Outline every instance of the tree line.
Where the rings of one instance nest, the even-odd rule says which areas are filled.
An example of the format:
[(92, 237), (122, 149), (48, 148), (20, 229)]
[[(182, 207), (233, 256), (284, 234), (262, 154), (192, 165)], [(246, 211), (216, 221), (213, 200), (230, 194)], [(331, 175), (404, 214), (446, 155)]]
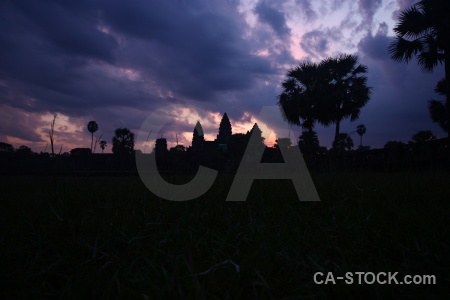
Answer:
[[(132, 154), (134, 150), (134, 133), (127, 128), (116, 128), (114, 136), (112, 139), (112, 147), (111, 151), (115, 154), (123, 156)], [(90, 149), (91, 153), (94, 153), (96, 149), (96, 146), (98, 143), (103, 152), (107, 146), (107, 142), (105, 140), (101, 140), (103, 134), (99, 136), (96, 140), (94, 145), (94, 134), (98, 129), (99, 127), (96, 121), (93, 120), (88, 122), (87, 127), (88, 130), (91, 134), (91, 147)]]

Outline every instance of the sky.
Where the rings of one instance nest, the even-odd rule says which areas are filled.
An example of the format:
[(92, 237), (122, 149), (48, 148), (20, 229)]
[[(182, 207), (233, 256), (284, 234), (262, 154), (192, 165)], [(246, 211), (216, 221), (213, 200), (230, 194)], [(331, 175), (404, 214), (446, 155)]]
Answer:
[[(445, 137), (444, 132), (431, 121), (427, 108), (428, 99), (441, 99), (434, 92), (435, 83), (445, 74), (441, 65), (431, 73), (424, 73), (414, 59), (408, 64), (395, 62), (389, 57), (387, 49), (394, 36), (393, 30), (400, 12), (416, 1), (410, 0), (300, 0), (278, 1), (254, 0), (174, 0), (160, 1), (138, 0), (129, 1), (111, 0), (44, 0), (38, 1), (6, 0), (0, 2), (0, 140), (16, 146), (25, 145), (37, 152), (48, 150), (50, 124), (55, 114), (55, 148), (67, 152), (76, 147), (90, 147), (91, 137), (86, 125), (92, 119), (100, 126), (95, 135), (108, 143), (105, 153), (110, 151), (115, 128), (125, 127), (138, 134), (144, 120), (154, 112), (171, 122), (157, 134), (168, 139), (169, 146), (178, 142), (188, 147), (191, 143), (193, 129), (197, 121), (201, 122), (207, 141), (216, 137), (220, 120), (225, 111), (233, 125), (233, 133), (246, 132), (256, 121), (262, 127), (268, 146), (272, 145), (275, 139), (273, 133), (290, 126), (265, 123), (257, 118), (262, 107), (276, 105), (287, 71), (303, 61), (317, 61), (343, 53), (356, 54), (360, 62), (368, 67), (368, 85), (373, 88), (371, 98), (356, 122), (342, 121), (341, 132), (353, 132), (360, 123), (368, 128), (362, 143), (373, 148), (382, 147), (389, 140), (409, 141), (418, 130), (430, 130), (438, 137)], [(335, 128), (316, 125), (321, 145), (330, 148)], [(302, 129), (293, 126), (288, 133), (295, 143)], [(357, 145), (359, 138), (356, 133), (351, 135)], [(134, 148), (143, 149), (139, 144)]]

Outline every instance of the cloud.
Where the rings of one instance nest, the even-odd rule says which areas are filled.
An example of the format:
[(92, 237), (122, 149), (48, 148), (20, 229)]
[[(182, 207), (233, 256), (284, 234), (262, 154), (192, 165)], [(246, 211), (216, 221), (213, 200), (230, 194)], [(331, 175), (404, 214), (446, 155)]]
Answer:
[(300, 44), (301, 48), (310, 56), (313, 58), (322, 58), (330, 54), (330, 50), (332, 50), (330, 44), (333, 42), (339, 42), (342, 36), (341, 32), (336, 28), (330, 28), (326, 29), (318, 29), (307, 32), (302, 36)]
[(42, 126), (42, 122), (40, 121), (40, 117), (34, 114), (28, 114), (21, 110), (12, 108), (12, 107), (5, 105), (0, 105), (0, 127), (2, 130), (3, 135), (0, 136), (0, 140), (5, 142), (8, 140), (7, 136), (15, 137), (19, 139), (34, 142), (41, 142), (41, 136), (34, 131), (36, 127)]
[(369, 29), (369, 31), (373, 24), (373, 18), (376, 12), (381, 6), (382, 4), (382, 0), (359, 0), (358, 3), (358, 8), (360, 13), (362, 17), (362, 21), (360, 25), (358, 26), (357, 30), (365, 29)]
[(309, 32), (308, 32), (303, 35), (300, 44), (303, 50), (307, 53), (313, 57), (320, 57), (324, 55), (329, 50), (328, 37), (325, 33), (319, 30), (314, 30)]
[(371, 21), (373, 17), (373, 16), (377, 10), (377, 9), (381, 7), (382, 1), (383, 0), (359, 0), (358, 2), (358, 6), (360, 11), (362, 15), (368, 17)]
[(388, 49), (389, 45), (393, 40), (387, 36), (388, 29), (388, 25), (384, 22), (380, 24), (377, 32), (374, 37), (370, 32), (358, 43), (359, 51), (370, 57), (374, 59), (388, 59)]
[(267, 1), (260, 1), (255, 8), (255, 12), (258, 16), (262, 23), (268, 24), (277, 35), (284, 39), (285, 38), (290, 35), (290, 30), (286, 24), (286, 19), (284, 13), (283, 13), (269, 5)]
[(314, 9), (312, 5), (312, 1), (308, 0), (296, 0), (295, 3), (296, 6), (300, 8), (300, 10), (306, 17), (306, 21), (308, 21), (308, 22), (316, 20), (318, 16), (317, 12)]
[(410, 7), (415, 3), (419, 1), (417, 0), (396, 0), (396, 2), (398, 9), (397, 9), (393, 11), (391, 16), (393, 20), (397, 21), (398, 18), (401, 12)]
[(13, 3), (16, 5), (18, 15), (24, 19), (27, 26), (33, 26), (35, 34), (50, 42), (53, 46), (71, 54), (113, 63), (114, 61), (114, 51), (118, 45), (117, 41), (112, 36), (105, 33), (93, 22), (96, 18), (94, 7), (90, 6), (85, 6), (83, 10), (75, 11), (66, 6), (62, 5), (57, 2), (45, 4), (32, 1), (18, 1)]

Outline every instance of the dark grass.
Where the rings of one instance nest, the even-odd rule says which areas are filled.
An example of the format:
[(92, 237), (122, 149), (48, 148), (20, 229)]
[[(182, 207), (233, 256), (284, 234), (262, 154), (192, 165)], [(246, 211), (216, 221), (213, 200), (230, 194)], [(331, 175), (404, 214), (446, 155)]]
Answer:
[[(364, 173), (313, 173), (313, 178), (320, 196), (321, 202), (300, 202), (291, 182), (285, 180), (255, 181), (246, 202), (225, 202), (233, 176), (221, 175), (209, 192), (198, 199), (185, 202), (174, 202), (160, 199), (147, 190), (138, 177), (61, 177), (54, 180), (50, 177), (1, 177), (0, 244), (0, 299), (60, 298), (65, 299), (108, 299), (113, 298), (156, 299), (162, 298), (221, 299), (251, 298), (268, 299), (329, 298), (387, 298), (404, 296), (409, 298), (428, 299), (448, 298), (450, 294), (450, 196), (450, 175), (444, 172)], [(339, 280), (336, 285), (315, 285), (312, 278), (315, 272), (332, 272), (337, 276), (356, 271), (399, 272), (398, 280), (404, 275), (432, 274), (437, 276), (437, 285), (346, 285)], [(219, 265), (204, 274), (200, 274), (229, 259), (241, 267), (238, 273), (230, 262)]]

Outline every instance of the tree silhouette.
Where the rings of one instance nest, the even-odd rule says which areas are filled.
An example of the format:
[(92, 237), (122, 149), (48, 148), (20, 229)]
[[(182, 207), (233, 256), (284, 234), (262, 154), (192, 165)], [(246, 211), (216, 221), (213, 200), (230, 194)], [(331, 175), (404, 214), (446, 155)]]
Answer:
[(91, 140), (91, 152), (92, 154), (93, 146), (93, 139), (94, 131), (95, 133), (98, 129), (98, 124), (94, 121), (90, 121), (87, 126), (88, 131), (90, 132), (92, 137)]
[(311, 130), (304, 130), (300, 136), (299, 135), (298, 145), (302, 153), (309, 159), (316, 154), (319, 150), (320, 146), (318, 137), (316, 132)]
[(423, 143), (432, 140), (436, 139), (436, 138), (430, 130), (423, 130), (416, 133), (412, 136), (412, 142), (417, 143)]
[(21, 145), (20, 147), (16, 149), (15, 153), (18, 155), (23, 156), (31, 156), (33, 153), (32, 149), (24, 145)]
[(360, 137), (360, 147), (362, 147), (362, 138), (365, 133), (366, 133), (366, 129), (365, 125), (361, 124), (357, 126), (357, 130), (356, 131)]
[(277, 139), (276, 140), (276, 144), (273, 146), (276, 148), (289, 148), (292, 144), (292, 142), (290, 138), (279, 138)]
[[(447, 115), (449, 108), (449, 102), (444, 103), (440, 101), (433, 99), (429, 101), (428, 106), (429, 112), (432, 120), (440, 126), (445, 132), (449, 132), (449, 124), (447, 119)], [(445, 96), (446, 94), (446, 82), (444, 78), (437, 83), (435, 90), (437, 94)]]
[(278, 104), (281, 108), (283, 117), (288, 123), (301, 126), (305, 129), (312, 130), (317, 119), (317, 112), (319, 100), (323, 95), (322, 85), (325, 84), (321, 75), (319, 67), (319, 64), (311, 62), (304, 62), (287, 72), (287, 79), (282, 83), (283, 91), (278, 97)]
[(14, 152), (14, 148), (11, 144), (4, 142), (0, 142), (0, 153), (12, 153)]
[(320, 63), (320, 67), (327, 84), (323, 86), (323, 99), (327, 102), (320, 107), (319, 121), (325, 125), (333, 123), (336, 124), (334, 145), (339, 138), (340, 128), (340, 122), (346, 118), (350, 118), (350, 121), (358, 120), (361, 109), (366, 105), (370, 98), (371, 88), (367, 86), (367, 78), (365, 75), (367, 72), (367, 66), (358, 63), (358, 57), (354, 55), (342, 54), (336, 57), (327, 59)]
[(350, 117), (351, 121), (356, 120), (359, 116), (361, 108), (365, 106), (370, 98), (371, 88), (367, 86), (367, 77), (363, 74), (367, 74), (367, 67), (358, 63), (358, 57), (354, 55), (343, 54), (336, 57), (328, 58), (319, 63), (304, 62), (297, 67), (288, 71), (287, 75), (288, 77), (282, 84), (284, 90), (278, 97), (278, 103), (283, 111), (283, 117), (291, 124), (300, 125), (311, 132), (316, 121), (325, 126), (332, 124), (336, 124), (336, 130), (333, 144), (337, 141), (340, 128), (340, 122), (344, 119)]
[(172, 152), (178, 153), (182, 152), (185, 152), (186, 151), (186, 147), (182, 145), (177, 145), (173, 147), (171, 147), (169, 151)]
[(346, 133), (339, 133), (337, 142), (335, 143), (336, 145), (335, 146), (336, 150), (341, 151), (349, 151), (353, 148), (354, 144), (352, 138)]
[(165, 154), (168, 152), (167, 145), (167, 139), (163, 138), (159, 138), (155, 140), (155, 146), (153, 150), (156, 155), (160, 155)]
[(299, 137), (298, 144), (301, 150), (302, 149), (309, 149), (313, 152), (319, 148), (320, 146), (318, 136), (316, 132), (314, 131), (305, 131), (307, 130), (303, 131)]
[(99, 143), (101, 150), (102, 148), (102, 155), (104, 151), (104, 150), (107, 146), (107, 142), (103, 140)]
[[(450, 96), (450, 23), (448, 20), (448, 13), (450, 10), (450, 1), (446, 0), (422, 0), (405, 10), (401, 13), (397, 24), (394, 30), (396, 34), (395, 40), (389, 47), (389, 52), (394, 60), (408, 63), (414, 55), (418, 58), (418, 63), (424, 71), (430, 72), (439, 64), (444, 64), (445, 72), (445, 91), (447, 107), (449, 106)], [(450, 110), (446, 108), (446, 124), (450, 123)], [(447, 124), (448, 144), (450, 145), (450, 132)]]
[(232, 129), (230, 121), (226, 113), (225, 112), (220, 123), (219, 130), (219, 132), (217, 136), (217, 143), (220, 144), (226, 144), (231, 136), (232, 134)]
[(405, 143), (401, 142), (402, 141), (398, 141), (392, 140), (394, 141), (390, 141), (386, 142), (383, 148), (388, 150), (399, 149), (400, 149), (406, 146)]
[(133, 154), (134, 148), (134, 133), (132, 133), (129, 129), (125, 128), (117, 128), (115, 131), (115, 135), (112, 140), (112, 152), (116, 155), (124, 156)]

